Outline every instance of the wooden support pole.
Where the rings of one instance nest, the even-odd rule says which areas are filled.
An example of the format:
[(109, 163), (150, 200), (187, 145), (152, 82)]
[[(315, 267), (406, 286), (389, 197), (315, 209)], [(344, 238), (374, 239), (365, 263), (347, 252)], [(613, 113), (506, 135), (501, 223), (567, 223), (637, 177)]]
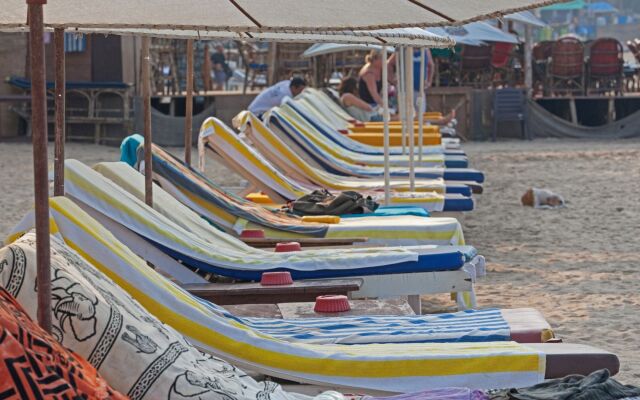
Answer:
[(185, 154), (185, 163), (190, 166), (191, 164), (191, 160), (193, 120), (193, 98), (194, 76), (194, 65), (193, 39), (188, 39), (186, 44), (187, 48), (186, 55), (186, 66), (187, 70), (186, 81), (186, 99), (184, 136)]
[(32, 134), (34, 178), (36, 242), (38, 322), (45, 331), (51, 332), (51, 283), (50, 260), (50, 239), (48, 189), (47, 116), (45, 68), (43, 14), (43, 6), (47, 0), (28, 0), (28, 18), (30, 29), (29, 43), (30, 48), (31, 85), (32, 107)]
[(153, 170), (152, 167), (152, 138), (151, 129), (150, 78), (150, 39), (147, 35), (142, 38), (141, 64), (142, 92), (144, 120), (144, 161), (145, 183), (145, 200), (146, 204), (153, 207), (152, 181)]
[(55, 61), (55, 125), (54, 172), (54, 196), (64, 196), (64, 171), (65, 149), (65, 106), (66, 92), (64, 35), (64, 28), (55, 28), (54, 33)]

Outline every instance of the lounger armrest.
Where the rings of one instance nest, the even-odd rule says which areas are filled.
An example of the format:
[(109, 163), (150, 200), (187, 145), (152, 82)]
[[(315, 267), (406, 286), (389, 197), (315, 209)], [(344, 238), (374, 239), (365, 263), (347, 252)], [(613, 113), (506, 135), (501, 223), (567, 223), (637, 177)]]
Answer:
[(249, 245), (256, 248), (274, 248), (278, 243), (294, 241), (299, 242), (302, 248), (309, 247), (341, 246), (349, 246), (355, 243), (361, 243), (365, 242), (369, 239), (363, 237), (345, 238), (297, 238), (293, 239), (265, 238), (242, 238), (241, 236), (240, 240)]
[(320, 295), (335, 294), (348, 295), (352, 292), (359, 290), (363, 282), (359, 277), (351, 279), (331, 279), (294, 281), (293, 285), (273, 286), (263, 286), (259, 283), (210, 283), (181, 285), (183, 288), (192, 294), (220, 305), (239, 304), (264, 304), (315, 301), (316, 297)]

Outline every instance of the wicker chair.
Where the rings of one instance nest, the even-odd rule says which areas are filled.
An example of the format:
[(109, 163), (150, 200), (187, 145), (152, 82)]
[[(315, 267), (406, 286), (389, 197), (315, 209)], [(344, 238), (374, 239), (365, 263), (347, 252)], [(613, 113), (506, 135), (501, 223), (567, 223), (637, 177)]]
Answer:
[(532, 62), (533, 84), (534, 92), (541, 93), (544, 89), (547, 77), (548, 66), (550, 62), (553, 41), (543, 41), (535, 44), (532, 50)]
[(622, 44), (616, 39), (610, 38), (602, 38), (594, 41), (590, 47), (590, 54), (587, 65), (588, 75), (588, 93), (604, 93), (611, 92), (614, 94), (621, 94), (623, 90), (624, 76), (623, 65), (624, 65)]
[(585, 93), (584, 54), (584, 46), (578, 39), (571, 37), (567, 37), (557, 40), (552, 44), (551, 57), (547, 80), (548, 84), (547, 86), (552, 95), (561, 94), (568, 94), (579, 95)]
[(474, 87), (485, 87), (489, 86), (491, 69), (492, 50), (492, 46), (474, 46), (464, 45), (461, 52), (460, 67), (460, 73), (461, 85), (469, 84)]

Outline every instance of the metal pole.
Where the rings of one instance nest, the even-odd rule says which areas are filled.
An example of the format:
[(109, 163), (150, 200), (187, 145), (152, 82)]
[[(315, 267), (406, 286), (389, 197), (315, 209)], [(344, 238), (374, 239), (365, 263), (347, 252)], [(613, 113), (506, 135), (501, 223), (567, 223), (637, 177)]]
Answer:
[(43, 6), (47, 0), (28, 0), (28, 18), (30, 29), (30, 64), (31, 68), (32, 128), (34, 179), (35, 205), (36, 245), (37, 279), (37, 298), (38, 304), (37, 315), (40, 326), (47, 332), (51, 332), (51, 283), (50, 260), (50, 238), (48, 193), (47, 114), (45, 72), (43, 13)]
[(397, 84), (397, 88), (398, 110), (401, 123), (401, 132), (402, 152), (404, 156), (406, 153), (406, 113), (405, 80), (405, 76), (404, 72), (405, 64), (404, 56), (405, 52), (403, 46), (396, 49), (398, 53), (396, 57)]
[(141, 73), (142, 83), (143, 112), (144, 114), (144, 156), (145, 188), (145, 201), (148, 206), (153, 206), (152, 183), (152, 151), (151, 147), (152, 143), (151, 124), (150, 86), (150, 39), (147, 35), (142, 38), (141, 65), (142, 69)]
[(387, 55), (387, 46), (382, 46), (382, 63), (383, 67), (382, 72), (382, 91), (383, 113), (383, 127), (384, 165), (384, 180), (385, 200), (384, 202), (385, 206), (389, 206), (390, 202), (390, 179), (389, 152), (390, 154), (389, 145), (389, 122), (390, 116), (389, 112), (388, 91), (388, 78)]
[(406, 83), (406, 103), (407, 105), (406, 110), (407, 114), (406, 118), (407, 122), (407, 135), (409, 142), (409, 170), (410, 190), (413, 192), (415, 188), (415, 177), (414, 154), (415, 145), (414, 124), (414, 118), (415, 110), (414, 97), (413, 60), (414, 56), (412, 47), (408, 47), (406, 50), (406, 75), (405, 79)]
[(55, 129), (54, 133), (55, 137), (54, 160), (54, 196), (64, 196), (64, 189), (65, 131), (65, 101), (66, 97), (65, 62), (64, 35), (64, 29), (57, 27), (54, 32), (55, 62)]
[(418, 100), (418, 119), (419, 123), (418, 140), (419, 138), (418, 147), (418, 159), (421, 164), (423, 156), (423, 144), (424, 122), (424, 113), (426, 112), (425, 77), (425, 49), (421, 48), (420, 65), (420, 84), (419, 88), (420, 92), (420, 96)]
[(185, 155), (185, 163), (190, 166), (191, 164), (192, 137), (193, 113), (193, 88), (194, 84), (193, 47), (193, 39), (188, 39), (186, 44), (187, 48), (186, 57), (187, 58), (186, 63), (187, 72), (186, 81), (186, 95), (185, 102), (186, 100), (185, 119), (184, 135)]

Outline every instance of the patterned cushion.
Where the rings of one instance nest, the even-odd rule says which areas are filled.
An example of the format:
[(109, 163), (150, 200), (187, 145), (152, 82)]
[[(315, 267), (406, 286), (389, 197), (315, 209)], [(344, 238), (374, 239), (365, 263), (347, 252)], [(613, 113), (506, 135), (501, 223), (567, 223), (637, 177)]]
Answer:
[[(126, 397), (114, 391), (89, 363), (81, 357), (64, 348), (54, 338), (33, 322), (19, 304), (5, 289), (0, 287), (0, 377), (0, 398), (5, 399), (83, 398), (100, 399), (125, 399)], [(0, 265), (0, 271), (9, 266), (3, 261)]]
[[(87, 359), (115, 389), (135, 399), (170, 399), (273, 400), (298, 399), (306, 397), (284, 392), (279, 385), (269, 381), (257, 382), (242, 371), (222, 360), (200, 352), (181, 335), (149, 314), (138, 302), (56, 237), (51, 236), (51, 245), (53, 334), (58, 341)], [(29, 232), (12, 244), (0, 250), (0, 286), (17, 299), (31, 317), (35, 318), (37, 309), (36, 278), (35, 235)]]

